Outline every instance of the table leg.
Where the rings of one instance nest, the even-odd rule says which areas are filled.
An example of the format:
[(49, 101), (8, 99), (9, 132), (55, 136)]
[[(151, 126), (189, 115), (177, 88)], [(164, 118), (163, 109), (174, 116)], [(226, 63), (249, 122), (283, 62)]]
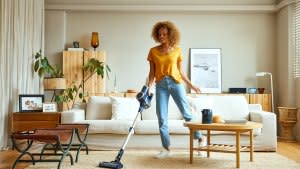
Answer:
[(207, 158), (211, 157), (210, 156), (210, 152), (209, 148), (210, 142), (210, 137), (211, 133), (210, 130), (207, 130)]
[(240, 133), (238, 130), (236, 133), (236, 168), (240, 168)]
[(193, 162), (193, 134), (194, 132), (191, 128), (190, 131), (190, 164), (194, 163)]
[(250, 139), (249, 137), (250, 141), (250, 161), (253, 161), (253, 150), (254, 152), (253, 147), (253, 130), (250, 130), (250, 136), (249, 134)]

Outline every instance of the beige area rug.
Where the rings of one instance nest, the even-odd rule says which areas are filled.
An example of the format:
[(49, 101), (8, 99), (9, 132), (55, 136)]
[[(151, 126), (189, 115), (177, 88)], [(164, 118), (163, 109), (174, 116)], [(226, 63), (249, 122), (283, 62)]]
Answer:
[[(142, 150), (129, 150), (125, 152), (121, 161), (124, 166), (124, 169), (186, 169), (184, 168), (193, 169), (235, 169), (236, 164), (235, 161), (235, 154), (223, 153), (218, 153), (212, 152), (210, 158), (200, 157), (195, 154), (193, 164), (189, 164), (189, 153), (185, 151), (178, 151), (172, 152), (172, 156), (168, 158), (164, 159), (157, 159), (153, 157), (159, 152), (155, 150), (144, 151)], [(243, 169), (300, 169), (300, 163), (298, 163), (285, 157), (273, 152), (264, 153), (258, 152), (254, 154), (254, 161), (252, 162), (249, 161), (249, 153), (243, 152), (241, 155), (241, 159), (240, 168)], [(79, 162), (71, 166), (69, 158), (65, 159), (61, 169), (98, 169), (99, 162), (106, 161), (110, 161), (114, 160), (115, 156), (117, 155), (117, 151), (90, 151), (89, 155), (87, 155), (82, 151), (80, 155)], [(25, 169), (57, 169), (57, 163), (38, 163)]]

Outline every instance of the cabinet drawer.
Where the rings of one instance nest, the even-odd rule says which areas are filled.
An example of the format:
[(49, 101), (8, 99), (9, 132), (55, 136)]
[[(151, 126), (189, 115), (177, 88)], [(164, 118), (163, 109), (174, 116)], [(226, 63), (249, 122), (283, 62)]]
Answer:
[(13, 121), (51, 121), (58, 120), (60, 117), (60, 113), (14, 113), (13, 116)]
[(20, 121), (16, 123), (13, 123), (13, 132), (21, 131), (25, 131), (32, 130), (40, 128), (55, 128), (58, 123), (58, 121), (46, 121), (48, 122), (42, 121), (33, 121), (35, 122), (29, 121)]
[(44, 113), (40, 112), (30, 113), (32, 112), (26, 113), (28, 112), (24, 113), (16, 112), (12, 114), (12, 132), (25, 131), (41, 128), (55, 128), (57, 124), (60, 124), (60, 113)]

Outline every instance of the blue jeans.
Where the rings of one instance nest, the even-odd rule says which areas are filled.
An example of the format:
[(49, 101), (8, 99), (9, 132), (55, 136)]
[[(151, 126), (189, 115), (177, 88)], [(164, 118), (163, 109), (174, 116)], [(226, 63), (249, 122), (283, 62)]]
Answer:
[[(189, 110), (189, 105), (186, 96), (185, 88), (184, 88), (183, 84), (179, 83), (176, 83), (171, 77), (167, 76), (166, 76), (156, 84), (156, 111), (158, 119), (160, 135), (163, 147), (166, 149), (169, 149), (170, 143), (170, 138), (168, 126), (168, 108), (169, 96), (171, 95), (173, 99), (180, 111), (185, 121), (193, 121), (193, 117)], [(199, 131), (198, 131), (194, 133), (194, 138), (197, 139), (201, 138), (202, 136), (201, 132)]]

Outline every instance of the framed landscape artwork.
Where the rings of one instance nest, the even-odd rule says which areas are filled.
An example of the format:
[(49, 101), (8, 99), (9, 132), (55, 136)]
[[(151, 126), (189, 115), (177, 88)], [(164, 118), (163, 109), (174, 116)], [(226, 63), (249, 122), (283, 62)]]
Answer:
[(19, 111), (22, 112), (42, 112), (43, 110), (44, 95), (36, 94), (38, 95), (32, 94), (23, 94), (19, 95)]
[[(200, 87), (202, 93), (220, 93), (222, 92), (221, 85), (221, 79), (222, 75), (221, 66), (221, 49), (219, 48), (190, 48), (190, 74), (191, 82), (198, 87)], [(195, 91), (191, 91), (192, 94)]]

